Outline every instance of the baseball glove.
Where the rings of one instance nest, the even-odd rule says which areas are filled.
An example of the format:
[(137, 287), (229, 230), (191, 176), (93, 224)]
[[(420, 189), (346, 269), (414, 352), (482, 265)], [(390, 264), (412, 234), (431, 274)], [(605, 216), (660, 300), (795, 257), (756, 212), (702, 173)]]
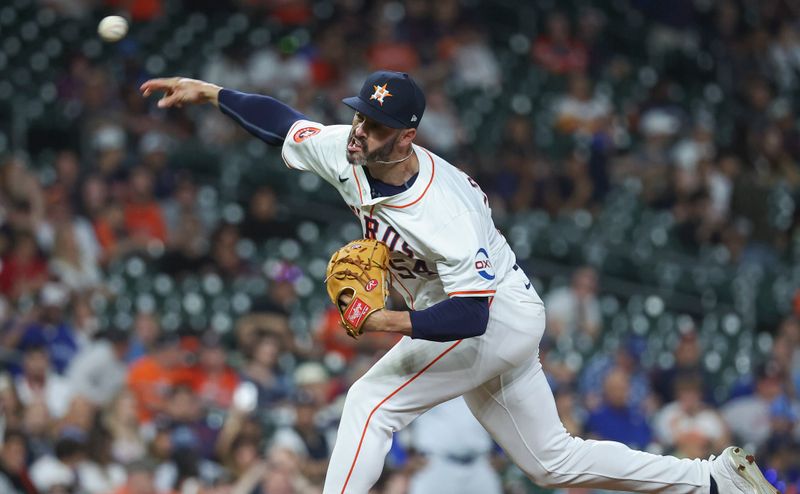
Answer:
[[(387, 245), (374, 239), (362, 239), (350, 242), (335, 252), (329, 262), (326, 275), (326, 286), (330, 299), (339, 310), (343, 326), (349, 336), (357, 339), (363, 332), (363, 324), (369, 315), (385, 307), (385, 302), (389, 293), (389, 274), (388, 270), (389, 252)], [(340, 299), (344, 294), (352, 297), (347, 304), (341, 303)]]

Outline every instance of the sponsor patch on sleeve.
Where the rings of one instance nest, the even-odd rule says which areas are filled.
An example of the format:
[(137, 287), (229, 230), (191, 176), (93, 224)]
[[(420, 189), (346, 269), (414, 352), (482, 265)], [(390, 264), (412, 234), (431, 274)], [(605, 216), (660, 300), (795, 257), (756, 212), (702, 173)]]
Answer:
[(484, 248), (479, 248), (475, 256), (474, 263), (475, 269), (478, 275), (487, 280), (494, 280), (495, 276), (491, 261), (490, 261), (487, 250)]

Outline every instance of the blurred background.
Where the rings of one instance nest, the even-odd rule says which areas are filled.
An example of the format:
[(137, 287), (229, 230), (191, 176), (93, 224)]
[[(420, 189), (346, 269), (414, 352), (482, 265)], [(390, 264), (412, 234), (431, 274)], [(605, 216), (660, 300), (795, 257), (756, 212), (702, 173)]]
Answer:
[[(407, 71), (423, 84), (429, 103), (420, 127), (419, 142), (468, 172), (490, 197), (495, 219), (546, 303), (549, 327), (540, 351), (564, 424), (575, 435), (621, 441), (634, 447), (689, 457), (706, 457), (733, 442), (752, 448), (784, 492), (797, 494), (800, 475), (800, 129), (800, 6), (792, 0), (555, 1), (473, 0), (3, 0), (0, 11), (0, 492), (32, 494), (271, 494), (320, 492), (345, 392), (395, 341), (370, 335), (355, 343), (344, 335), (324, 292), (323, 275), (330, 252), (362, 233), (335, 192), (314, 175), (287, 171), (277, 150), (251, 137), (211, 106), (161, 111), (137, 89), (149, 77), (181, 75), (279, 98), (322, 123), (348, 123), (353, 115), (339, 100), (357, 92), (366, 74), (378, 68)], [(396, 437), (376, 493), (545, 493), (523, 477), (456, 401), (435, 409)], [(103, 43), (95, 32), (100, 18), (117, 13), (131, 20), (131, 34), (116, 44)]]

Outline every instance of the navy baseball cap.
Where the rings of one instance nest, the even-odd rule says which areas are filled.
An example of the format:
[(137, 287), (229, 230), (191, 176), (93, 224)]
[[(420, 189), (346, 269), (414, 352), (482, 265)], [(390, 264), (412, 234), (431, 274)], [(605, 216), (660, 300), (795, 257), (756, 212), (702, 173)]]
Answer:
[(377, 71), (369, 75), (363, 85), (358, 95), (342, 99), (343, 103), (357, 111), (378, 122), (389, 127), (398, 129), (409, 128), (417, 128), (425, 109), (425, 98), (423, 92), (414, 80), (406, 73), (387, 71)]

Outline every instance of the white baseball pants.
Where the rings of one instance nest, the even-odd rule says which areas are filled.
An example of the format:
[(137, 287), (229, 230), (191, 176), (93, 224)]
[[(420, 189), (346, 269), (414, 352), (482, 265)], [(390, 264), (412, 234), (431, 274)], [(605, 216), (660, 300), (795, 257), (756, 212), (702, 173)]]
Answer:
[(584, 440), (570, 436), (560, 422), (552, 393), (538, 359), (538, 346), (545, 328), (545, 308), (533, 289), (526, 289), (527, 280), (521, 270), (510, 272), (499, 286), (491, 307), (489, 323), (485, 335), (454, 342), (441, 343), (404, 338), (351, 387), (347, 395), (338, 434), (325, 481), (324, 494), (367, 493), (380, 476), (394, 431), (402, 429), (418, 416), (435, 405), (463, 394), (471, 411), (514, 462), (538, 485), (548, 487), (580, 487), (648, 493), (690, 494), (710, 492), (710, 470), (707, 460), (687, 460), (635, 451), (617, 442)]

